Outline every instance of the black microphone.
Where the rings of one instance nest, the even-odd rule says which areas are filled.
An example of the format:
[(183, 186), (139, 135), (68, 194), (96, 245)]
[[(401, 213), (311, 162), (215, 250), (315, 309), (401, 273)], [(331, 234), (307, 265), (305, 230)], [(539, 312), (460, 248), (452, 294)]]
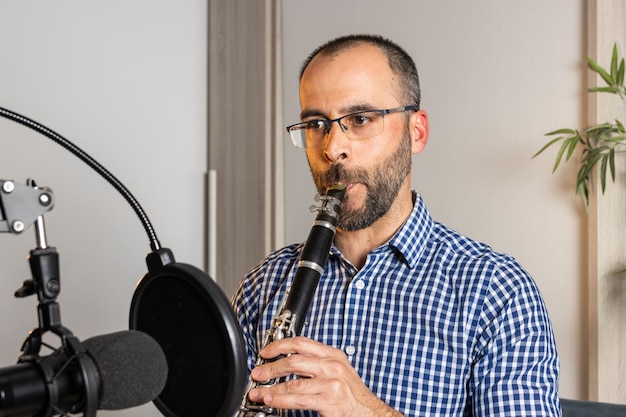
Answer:
[(94, 379), (98, 409), (115, 410), (134, 407), (152, 401), (159, 395), (166, 383), (168, 370), (166, 358), (158, 343), (151, 336), (139, 331), (129, 330), (94, 337), (81, 342), (87, 353), (83, 355), (71, 355), (65, 347), (57, 350), (52, 354), (32, 362), (26, 362), (0, 369), (0, 417), (15, 417), (64, 415), (68, 413), (84, 412), (90, 389), (87, 385)]

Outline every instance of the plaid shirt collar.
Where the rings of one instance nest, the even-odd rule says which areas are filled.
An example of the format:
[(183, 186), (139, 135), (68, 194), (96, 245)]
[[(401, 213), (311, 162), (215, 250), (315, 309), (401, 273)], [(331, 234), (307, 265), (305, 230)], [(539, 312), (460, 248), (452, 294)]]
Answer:
[[(427, 243), (431, 237), (434, 222), (427, 209), (421, 196), (417, 192), (413, 191), (412, 193), (414, 204), (412, 212), (395, 234), (385, 243), (372, 251), (373, 253), (390, 250), (394, 251), (405, 264), (411, 269), (415, 268), (426, 247)], [(333, 244), (330, 252), (331, 256), (342, 256), (341, 251)]]

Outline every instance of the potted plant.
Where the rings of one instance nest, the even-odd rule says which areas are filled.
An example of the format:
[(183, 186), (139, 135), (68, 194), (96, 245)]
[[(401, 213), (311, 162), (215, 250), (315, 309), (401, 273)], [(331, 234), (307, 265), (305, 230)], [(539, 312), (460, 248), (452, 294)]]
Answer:
[[(599, 164), (598, 170), (603, 194), (606, 188), (607, 172), (609, 172), (612, 180), (615, 181), (615, 154), (626, 151), (626, 142), (625, 129), (623, 123), (617, 119), (613, 122), (608, 122), (591, 126), (581, 130), (565, 128), (550, 132), (545, 135), (553, 138), (540, 150), (533, 157), (537, 156), (553, 145), (560, 143), (560, 147), (556, 157), (552, 173), (556, 171), (563, 159), (567, 162), (575, 154), (577, 149), (581, 149), (579, 165), (576, 181), (576, 193), (580, 195), (586, 209), (588, 209), (589, 199), (589, 190), (592, 185), (594, 169)], [(587, 57), (589, 68), (600, 76), (607, 86), (589, 88), (589, 92), (617, 94), (623, 104), (626, 99), (626, 87), (624, 82), (625, 70), (624, 58), (618, 56), (617, 44), (614, 43), (610, 67), (607, 71), (592, 59)]]

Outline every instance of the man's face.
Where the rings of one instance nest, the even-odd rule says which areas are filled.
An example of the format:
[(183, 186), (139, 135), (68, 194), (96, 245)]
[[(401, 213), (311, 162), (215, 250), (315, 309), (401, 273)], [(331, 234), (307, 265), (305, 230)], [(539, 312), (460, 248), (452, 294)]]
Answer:
[[(307, 150), (307, 157), (318, 192), (324, 194), (328, 186), (339, 183), (348, 185), (338, 226), (342, 230), (351, 231), (369, 227), (389, 210), (403, 185), (408, 187), (411, 163), (412, 145), (405, 113), (392, 113), (385, 116), (383, 133), (375, 137), (359, 140), (350, 140), (335, 122), (321, 146)], [(397, 87), (385, 56), (380, 50), (370, 45), (361, 45), (342, 52), (336, 57), (318, 56), (310, 63), (303, 75), (300, 86), (300, 96), (303, 120), (324, 118), (333, 119), (359, 110), (376, 109), (389, 109), (413, 103), (400, 102), (397, 96)]]
[(368, 227), (384, 215), (394, 202), (402, 185), (410, 173), (411, 165), (411, 143), (407, 132), (394, 151), (387, 156), (382, 156), (378, 162), (369, 168), (359, 167), (347, 168), (341, 163), (331, 165), (326, 169), (319, 169), (310, 164), (313, 178), (319, 193), (323, 194), (330, 185), (339, 183), (348, 184), (353, 188), (358, 183), (363, 189), (362, 204), (358, 206), (349, 202), (356, 192), (349, 193), (345, 198), (338, 224), (339, 228), (346, 231), (360, 230)]

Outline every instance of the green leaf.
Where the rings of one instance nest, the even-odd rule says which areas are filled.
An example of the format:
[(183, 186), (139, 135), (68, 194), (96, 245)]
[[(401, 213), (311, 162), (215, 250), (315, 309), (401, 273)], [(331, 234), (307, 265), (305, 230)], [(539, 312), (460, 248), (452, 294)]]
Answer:
[(617, 75), (618, 71), (617, 66), (618, 68), (618, 58), (617, 43), (614, 43), (612, 54), (610, 71), (612, 79), (617, 80)]
[(610, 167), (611, 177), (614, 183), (615, 179), (616, 172), (615, 165), (615, 149), (611, 149), (610, 153), (609, 154)]
[(604, 81), (610, 86), (616, 85), (615, 84), (615, 80), (612, 79), (612, 78), (607, 71), (597, 64), (593, 59), (589, 58), (587, 58), (590, 67), (601, 76)]
[(601, 158), (600, 175), (602, 193), (604, 194), (606, 187), (606, 174), (608, 159), (606, 155)]
[(623, 58), (622, 58), (619, 66), (616, 79), (617, 83), (617, 85), (624, 87), (624, 78), (625, 66), (625, 62)]
[(576, 130), (572, 129), (564, 128), (565, 129), (561, 129), (550, 132), (545, 134), (545, 136), (550, 136), (558, 134), (574, 135), (578, 133)]
[(619, 94), (621, 90), (617, 87), (613, 87), (611, 86), (609, 87), (592, 87), (588, 88), (589, 93), (590, 92), (604, 92), (616, 94)]
[(568, 140), (569, 144), (569, 148), (566, 157), (566, 161), (569, 161), (575, 150), (578, 143), (580, 143), (580, 137), (577, 136), (573, 137)]
[(585, 129), (585, 132), (592, 132), (609, 128), (610, 128), (613, 126), (609, 123), (605, 123), (601, 124), (595, 125), (589, 127)]
[(576, 182), (577, 186), (577, 188), (581, 185), (579, 184), (585, 183), (586, 180), (588, 175), (588, 165), (584, 164), (582, 165), (581, 165), (577, 174)]
[(563, 137), (556, 137), (558, 138), (553, 139), (550, 141), (545, 145), (536, 153), (531, 157), (534, 158), (543, 152), (552, 145), (557, 142), (566, 139)]
[(568, 149), (568, 141), (563, 141), (563, 142), (557, 154), (554, 166), (552, 172), (554, 173), (557, 169), (561, 161), (563, 155), (566, 149)]

